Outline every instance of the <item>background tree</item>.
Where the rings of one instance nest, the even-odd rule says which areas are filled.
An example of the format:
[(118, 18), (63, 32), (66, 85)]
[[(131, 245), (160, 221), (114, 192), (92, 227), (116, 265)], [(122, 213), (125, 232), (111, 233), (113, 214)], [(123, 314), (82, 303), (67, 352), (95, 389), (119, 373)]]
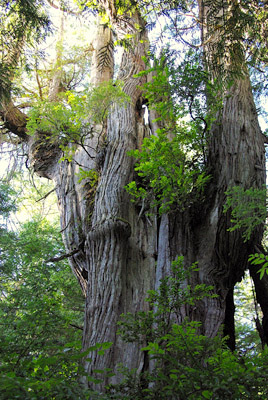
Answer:
[[(77, 398), (82, 395), (82, 391), (77, 382), (80, 358), (83, 318), (83, 311), (84, 299), (66, 261), (51, 261), (65, 252), (59, 231), (59, 223), (55, 220), (55, 216), (47, 214), (47, 208), (43, 206), (40, 211), (36, 210), (32, 217), (27, 213), (28, 220), (14, 230), (2, 229), (0, 236), (1, 271), (0, 288), (1, 303), (0, 310), (1, 319), (0, 330), (1, 343), (0, 350), (1, 368), (0, 366), (1, 399), (7, 399), (13, 397), (33, 398), (50, 397), (57, 393), (60, 398)], [(8, 217), (7, 212), (13, 210), (16, 203), (17, 192), (8, 185), (8, 190), (1, 192), (1, 216)], [(31, 190), (31, 201), (40, 196), (41, 185), (36, 182), (39, 187), (39, 192)], [(21, 195), (17, 213), (24, 202)], [(24, 196), (27, 187), (24, 179)], [(49, 220), (49, 216), (54, 218), (54, 224)]]

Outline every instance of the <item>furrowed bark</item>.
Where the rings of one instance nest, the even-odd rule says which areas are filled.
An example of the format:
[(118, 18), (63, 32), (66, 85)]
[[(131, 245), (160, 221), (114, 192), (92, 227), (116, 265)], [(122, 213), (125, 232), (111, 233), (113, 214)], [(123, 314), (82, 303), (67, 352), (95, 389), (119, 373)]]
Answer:
[[(113, 347), (102, 356), (95, 353), (91, 354), (92, 362), (86, 365), (87, 372), (92, 373), (96, 365), (100, 368), (108, 367), (114, 369), (119, 362), (128, 367), (142, 369), (144, 361), (143, 357), (136, 345), (123, 343), (116, 335), (117, 325), (121, 313), (138, 311), (149, 307), (145, 302), (146, 292), (153, 287), (156, 244), (156, 222), (154, 218), (150, 222), (145, 218), (139, 218), (139, 210), (130, 201), (124, 187), (132, 178), (133, 170), (133, 159), (126, 154), (129, 150), (137, 148), (138, 144), (148, 133), (144, 124), (144, 117), (138, 105), (142, 94), (140, 87), (145, 79), (132, 77), (146, 67), (141, 57), (146, 55), (144, 46), (136, 37), (134, 49), (124, 53), (122, 59), (119, 78), (124, 82), (124, 91), (131, 97), (131, 103), (124, 108), (114, 107), (108, 119), (107, 126), (105, 157), (98, 186), (96, 192), (91, 229), (86, 238), (87, 258), (89, 277), (87, 295), (84, 340), (85, 349), (99, 342), (110, 341), (114, 343)], [(113, 381), (119, 380), (117, 375)], [(142, 22), (137, 19), (138, 24)]]
[(29, 138), (26, 131), (27, 117), (27, 116), (16, 107), (15, 106), (12, 101), (2, 101), (2, 103), (0, 107), (0, 116), (3, 122), (4, 127), (16, 135), (24, 141), (27, 142)]
[[(236, 283), (241, 281), (245, 271), (248, 267), (248, 256), (255, 252), (255, 245), (260, 246), (263, 232), (263, 226), (256, 227), (249, 241), (245, 243), (241, 231), (227, 232), (231, 225), (231, 220), (230, 212), (224, 213), (223, 206), (226, 200), (226, 190), (235, 186), (240, 186), (245, 189), (254, 188), (263, 188), (265, 183), (265, 153), (263, 136), (259, 126), (249, 78), (245, 65), (241, 67), (243, 74), (224, 95), (222, 109), (218, 112), (216, 120), (209, 132), (208, 143), (208, 155), (207, 168), (212, 178), (206, 188), (205, 203), (195, 205), (182, 214), (163, 216), (160, 223), (159, 236), (158, 259), (156, 277), (156, 287), (161, 278), (167, 274), (170, 263), (179, 255), (183, 255), (186, 265), (198, 261), (199, 273), (192, 276), (190, 283), (194, 285), (203, 283), (214, 286), (218, 298), (205, 298), (196, 308), (186, 307), (183, 311), (183, 315), (202, 322), (201, 333), (211, 337), (217, 335), (223, 325), (223, 334), (229, 337), (227, 342), (231, 349), (235, 349), (235, 341), (233, 289)], [(263, 327), (267, 332), (267, 305), (265, 284), (258, 281), (256, 288), (261, 306), (264, 313)], [(211, 35), (204, 49), (209, 58), (213, 56), (210, 52), (217, 48), (217, 36)], [(208, 25), (206, 18), (209, 12), (203, 1), (199, 1), (200, 13), (205, 29)], [(207, 37), (203, 30), (203, 42), (206, 43)], [(259, 277), (254, 275), (256, 283)], [(219, 11), (218, 17), (224, 14)]]
[(241, 280), (248, 265), (248, 256), (254, 252), (255, 245), (260, 245), (262, 239), (263, 227), (256, 228), (249, 241), (245, 243), (241, 231), (227, 232), (231, 226), (230, 213), (223, 212), (227, 189), (238, 185), (246, 189), (251, 187), (262, 188), (265, 183), (265, 161), (264, 142), (258, 121), (248, 76), (237, 81), (226, 96), (223, 107), (210, 132), (208, 162), (211, 180), (206, 189), (206, 204), (195, 205), (192, 209), (180, 215), (162, 217), (159, 234), (158, 263), (157, 273), (158, 281), (167, 271), (167, 265), (179, 255), (183, 255), (187, 266), (197, 260), (199, 268), (199, 276), (192, 276), (192, 284), (205, 283), (215, 287), (218, 298), (207, 298), (194, 310), (188, 309), (184, 311), (186, 316), (203, 322), (202, 333), (211, 337), (215, 336), (224, 323), (224, 333), (229, 336), (230, 347), (234, 349), (234, 327), (233, 322), (234, 310), (232, 296), (234, 285)]
[[(176, 248), (185, 255), (189, 262), (193, 259), (197, 261), (200, 269), (197, 281), (214, 285), (219, 296), (218, 299), (206, 299), (200, 309), (194, 311), (195, 317), (203, 321), (203, 333), (209, 336), (215, 336), (221, 325), (225, 324), (224, 332), (230, 336), (229, 341), (234, 348), (234, 330), (232, 321), (234, 313), (233, 303), (231, 298), (234, 285), (242, 279), (244, 272), (248, 265), (247, 261), (250, 254), (254, 252), (254, 245), (260, 245), (264, 226), (255, 229), (249, 241), (244, 243), (241, 231), (227, 232), (231, 225), (230, 218), (230, 213), (223, 213), (223, 206), (226, 200), (226, 189), (239, 185), (245, 189), (252, 187), (261, 189), (265, 183), (265, 163), (264, 140), (258, 122), (256, 109), (253, 98), (249, 77), (245, 70), (245, 66), (241, 66), (245, 74), (236, 80), (231, 88), (224, 96), (222, 110), (218, 113), (217, 118), (210, 131), (208, 141), (208, 165), (212, 178), (206, 190), (206, 203), (201, 210), (196, 210), (190, 220), (188, 238), (186, 245), (179, 239), (181, 235), (185, 239), (185, 233), (181, 234), (181, 222), (177, 223), (178, 235), (177, 243), (183, 243)], [(208, 9), (201, 0), (199, 3), (204, 25), (207, 26), (206, 16), (210, 14)], [(183, 222), (184, 230), (188, 223)]]
[[(148, 40), (144, 28), (139, 33), (135, 25), (143, 26), (143, 22), (138, 13), (125, 20), (116, 17), (111, 13), (110, 16), (122, 34), (130, 33), (134, 35), (131, 49), (123, 53), (118, 79), (124, 82), (124, 91), (130, 96), (131, 102), (124, 107), (113, 106), (107, 121), (102, 127), (98, 126), (94, 127), (92, 135), (87, 137), (85, 144), (87, 152), (79, 146), (71, 162), (65, 161), (58, 163), (61, 153), (56, 143), (49, 144), (38, 135), (31, 142), (31, 156), (32, 164), (36, 172), (55, 181), (61, 216), (61, 226), (65, 244), (68, 253), (80, 248), (70, 259), (71, 266), (78, 279), (86, 298), (83, 344), (84, 350), (99, 343), (112, 342), (113, 346), (101, 356), (96, 352), (90, 353), (91, 363), (85, 363), (86, 372), (94, 375), (94, 370), (108, 367), (114, 370), (119, 362), (128, 367), (142, 370), (144, 366), (144, 357), (136, 345), (123, 343), (116, 334), (118, 321), (121, 313), (132, 312), (147, 309), (149, 305), (145, 301), (148, 290), (153, 288), (154, 282), (157, 235), (156, 218), (146, 218), (140, 214), (140, 209), (132, 203), (124, 187), (133, 178), (134, 162), (127, 152), (138, 147), (149, 131), (144, 122), (144, 111), (141, 107), (142, 101), (141, 86), (146, 78), (135, 78), (133, 76), (146, 68), (142, 57), (146, 55)], [(110, 63), (101, 65), (99, 54), (107, 47), (110, 53), (112, 48), (109, 44), (112, 39), (110, 30), (100, 25), (93, 43), (94, 49), (91, 81), (95, 85), (113, 77), (113, 61), (111, 53), (107, 59)], [(79, 169), (81, 165), (85, 171), (94, 169), (99, 175), (97, 184), (93, 188), (87, 180), (79, 181)], [(117, 382), (119, 378), (118, 373), (112, 381)], [(99, 387), (103, 387), (108, 381), (104, 381)]]

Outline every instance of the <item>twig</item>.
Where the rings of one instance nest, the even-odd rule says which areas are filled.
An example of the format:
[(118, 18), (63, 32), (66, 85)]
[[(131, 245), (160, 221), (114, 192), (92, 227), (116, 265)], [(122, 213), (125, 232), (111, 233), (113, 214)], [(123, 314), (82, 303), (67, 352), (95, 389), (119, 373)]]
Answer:
[(81, 15), (82, 13), (82, 11), (73, 11), (63, 6), (58, 6), (54, 3), (55, 2), (51, 0), (47, 0), (50, 6), (57, 10), (58, 10), (68, 13), (66, 14), (75, 15), (73, 16)]
[(62, 255), (57, 257), (53, 257), (45, 261), (45, 263), (52, 262), (58, 262), (66, 258), (72, 257), (72, 256), (76, 254), (81, 250), (81, 246), (83, 243), (83, 241), (82, 240), (79, 244), (77, 249), (75, 249), (68, 253), (66, 253)]
[(50, 194), (56, 190), (56, 188), (54, 188), (46, 194), (41, 198), (37, 200), (36, 199), (36, 203), (41, 201), (47, 198)]
[(83, 331), (83, 327), (81, 327), (71, 323), (69, 323), (69, 325), (75, 328)]

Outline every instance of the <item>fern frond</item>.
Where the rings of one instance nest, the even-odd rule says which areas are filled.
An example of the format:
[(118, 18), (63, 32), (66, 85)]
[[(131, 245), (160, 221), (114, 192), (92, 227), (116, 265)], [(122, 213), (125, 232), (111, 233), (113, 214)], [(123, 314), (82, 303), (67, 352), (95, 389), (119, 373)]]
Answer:
[(106, 45), (100, 48), (98, 55), (98, 68), (100, 68), (101, 72), (105, 69), (104, 68), (108, 67), (112, 64), (113, 60), (114, 44), (112, 38)]

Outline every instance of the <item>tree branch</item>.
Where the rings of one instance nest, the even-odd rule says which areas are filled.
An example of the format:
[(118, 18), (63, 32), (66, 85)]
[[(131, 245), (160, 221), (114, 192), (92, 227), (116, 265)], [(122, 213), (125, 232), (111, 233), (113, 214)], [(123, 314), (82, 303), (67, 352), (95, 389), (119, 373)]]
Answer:
[(78, 326), (75, 324), (69, 323), (69, 325), (75, 328), (83, 331), (83, 327)]
[(22, 139), (27, 142), (29, 138), (29, 137), (26, 132), (27, 116), (26, 114), (25, 114), (16, 107), (12, 101), (11, 101), (7, 104), (2, 104), (0, 110), (0, 116), (3, 122), (4, 127), (17, 136), (18, 136)]
[(56, 5), (53, 0), (47, 0), (50, 6), (57, 10), (58, 10), (68, 13), (66, 14), (75, 15), (73, 16), (81, 15), (82, 13), (82, 11), (73, 11), (69, 9), (68, 9), (65, 7), (60, 5)]
[(52, 193), (57, 189), (55, 188), (54, 188), (51, 190), (42, 197), (39, 199), (35, 201), (38, 202), (39, 202), (45, 199)]
[(81, 246), (83, 245), (84, 241), (81, 241), (78, 246), (78, 248), (73, 250), (70, 252), (57, 257), (53, 257), (45, 261), (45, 263), (52, 262), (58, 262), (66, 258), (72, 257), (72, 256), (76, 254), (81, 250)]

